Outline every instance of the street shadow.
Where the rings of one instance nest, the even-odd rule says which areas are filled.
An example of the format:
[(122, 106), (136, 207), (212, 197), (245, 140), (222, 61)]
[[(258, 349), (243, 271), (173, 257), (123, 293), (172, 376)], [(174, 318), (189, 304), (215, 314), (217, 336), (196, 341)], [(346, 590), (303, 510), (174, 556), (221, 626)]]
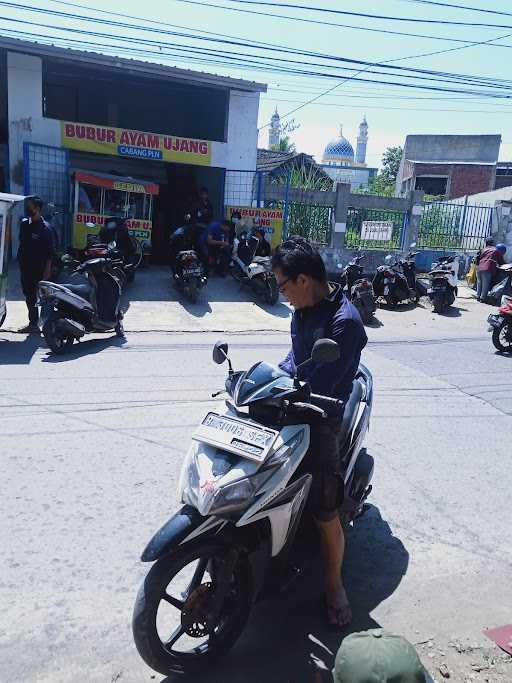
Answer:
[(342, 631), (334, 631), (327, 625), (323, 601), (323, 575), (318, 544), (313, 539), (307, 553), (309, 564), (302, 575), (284, 592), (255, 606), (246, 630), (231, 652), (207, 672), (188, 676), (169, 675), (160, 683), (177, 683), (177, 680), (198, 683), (277, 683), (311, 683), (312, 675), (309, 664), (312, 655), (328, 669), (332, 669), (336, 653), (343, 638), (352, 633), (380, 626), (371, 616), (371, 612), (382, 602), (395, 592), (407, 571), (409, 556), (400, 539), (396, 537), (375, 506), (368, 506), (368, 511), (347, 531), (347, 550), (344, 569), (344, 576), (347, 593), (353, 608), (353, 623)]
[(442, 312), (438, 315), (448, 318), (454, 318), (461, 317), (462, 312), (467, 312), (468, 310), (467, 308), (463, 308), (458, 306), (452, 306), (448, 307)]
[[(0, 366), (5, 365), (29, 365), (35, 353), (42, 347), (44, 347), (44, 341), (41, 336), (32, 334), (18, 333), (9, 333), (9, 338), (0, 332)], [(16, 336), (19, 336), (19, 342)]]
[(49, 348), (47, 355), (43, 358), (41, 362), (54, 364), (55, 363), (72, 362), (82, 357), (96, 354), (107, 348), (111, 348), (115, 347), (120, 348), (124, 347), (128, 342), (126, 337), (121, 338), (113, 335), (103, 339), (91, 339), (74, 344), (69, 351), (65, 352), (61, 355), (53, 353)]
[(376, 329), (384, 326), (384, 324), (381, 320), (374, 316), (373, 316), (371, 321), (365, 324), (366, 327), (372, 328)]

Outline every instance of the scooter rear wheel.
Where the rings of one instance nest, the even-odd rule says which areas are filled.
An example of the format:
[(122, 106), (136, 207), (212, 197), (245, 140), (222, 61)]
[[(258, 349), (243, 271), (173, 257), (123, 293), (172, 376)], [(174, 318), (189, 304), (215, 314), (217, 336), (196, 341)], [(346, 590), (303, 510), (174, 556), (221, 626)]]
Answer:
[(211, 541), (187, 543), (176, 551), (160, 558), (152, 567), (140, 588), (134, 608), (132, 627), (136, 647), (143, 660), (153, 669), (163, 674), (197, 672), (211, 666), (213, 662), (228, 652), (242, 632), (249, 616), (253, 597), (253, 591), (249, 568), (245, 559), (241, 558), (234, 568), (228, 592), (218, 612), (215, 607), (215, 573), (212, 569), (212, 565), (226, 556), (226, 545)]
[(70, 349), (74, 342), (74, 337), (70, 335), (63, 335), (58, 332), (55, 327), (55, 322), (49, 323), (44, 326), (42, 331), (45, 341), (53, 353), (58, 354), (62, 354)]

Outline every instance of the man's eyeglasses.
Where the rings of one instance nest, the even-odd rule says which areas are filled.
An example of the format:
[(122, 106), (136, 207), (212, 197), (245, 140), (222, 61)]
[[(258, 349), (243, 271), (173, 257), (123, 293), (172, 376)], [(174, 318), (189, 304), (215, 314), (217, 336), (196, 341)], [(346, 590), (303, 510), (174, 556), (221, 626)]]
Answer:
[(285, 280), (280, 283), (278, 283), (278, 287), (280, 292), (283, 292), (286, 285), (292, 278), (286, 278)]

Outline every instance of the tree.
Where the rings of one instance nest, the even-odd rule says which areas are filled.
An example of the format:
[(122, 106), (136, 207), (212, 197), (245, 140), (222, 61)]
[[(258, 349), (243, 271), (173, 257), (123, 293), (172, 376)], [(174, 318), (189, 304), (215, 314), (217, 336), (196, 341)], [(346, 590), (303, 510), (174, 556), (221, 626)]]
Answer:
[(385, 150), (382, 159), (382, 164), (381, 177), (389, 183), (395, 183), (398, 173), (401, 161), (403, 151), (402, 147), (399, 146), (395, 147), (390, 147)]
[(272, 148), (275, 151), (290, 153), (295, 153), (296, 149), (295, 144), (290, 141), (290, 137), (287, 135), (280, 138), (278, 145), (273, 145)]

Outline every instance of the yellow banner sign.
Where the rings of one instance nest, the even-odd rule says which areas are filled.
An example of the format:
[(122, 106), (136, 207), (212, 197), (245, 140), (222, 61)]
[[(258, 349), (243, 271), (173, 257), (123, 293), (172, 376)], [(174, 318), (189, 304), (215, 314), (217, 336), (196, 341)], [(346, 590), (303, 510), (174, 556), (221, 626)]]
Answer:
[(260, 208), (237, 206), (225, 206), (226, 218), (232, 220), (233, 213), (238, 212), (241, 216), (241, 225), (251, 229), (255, 227), (261, 227), (264, 231), (267, 239), (271, 244), (273, 249), (281, 243), (284, 217), (284, 211), (280, 209)]
[[(73, 219), (73, 247), (76, 249), (85, 249), (87, 245), (87, 239), (89, 235), (98, 235), (107, 217), (98, 214), (84, 213), (75, 213)], [(151, 241), (152, 221), (145, 220), (126, 218), (126, 224), (131, 235), (142, 241), (146, 240)], [(86, 223), (95, 224), (94, 228), (89, 227)]]
[(211, 142), (203, 140), (144, 132), (127, 129), (76, 123), (62, 121), (61, 126), (61, 143), (63, 147), (76, 150), (125, 157), (207, 166), (211, 165)]

